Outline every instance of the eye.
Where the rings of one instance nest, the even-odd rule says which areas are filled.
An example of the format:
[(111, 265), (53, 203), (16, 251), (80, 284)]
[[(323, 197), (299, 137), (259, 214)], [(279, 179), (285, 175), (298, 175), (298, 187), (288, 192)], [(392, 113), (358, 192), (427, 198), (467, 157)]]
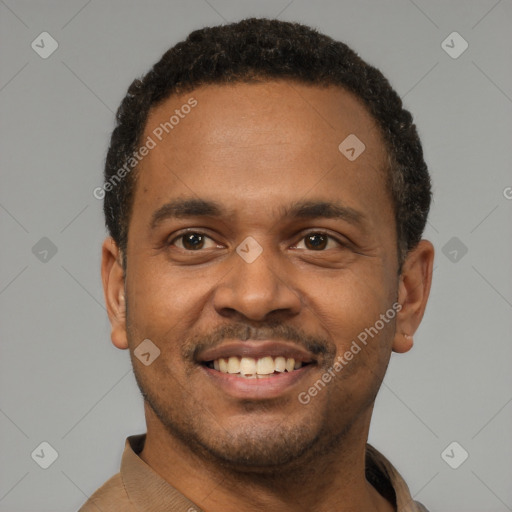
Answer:
[[(201, 232), (195, 231), (188, 231), (177, 236), (167, 243), (170, 245), (175, 245), (178, 247), (187, 251), (198, 251), (205, 248), (206, 239), (212, 241), (211, 249), (218, 246), (212, 238)], [(334, 241), (337, 247), (346, 246), (342, 242), (330, 235), (324, 232), (311, 232), (304, 235), (301, 239), (305, 241), (305, 248), (314, 251), (319, 252), (332, 247), (329, 247), (329, 241)], [(298, 244), (294, 247), (297, 248)], [(181, 242), (178, 244), (175, 242)]]
[(340, 246), (344, 246), (344, 244), (335, 238), (323, 232), (310, 232), (303, 236), (301, 240), (305, 240), (306, 249), (316, 251), (321, 251), (327, 248), (330, 239), (331, 240), (335, 241), (338, 247)]
[[(181, 247), (178, 244), (178, 248), (179, 247), (188, 251), (196, 251), (204, 248), (205, 242), (207, 239), (214, 242), (212, 238), (200, 232), (190, 231), (180, 235), (176, 237), (167, 244), (170, 245), (175, 245), (175, 241), (181, 241)], [(216, 246), (215, 242), (212, 247)]]

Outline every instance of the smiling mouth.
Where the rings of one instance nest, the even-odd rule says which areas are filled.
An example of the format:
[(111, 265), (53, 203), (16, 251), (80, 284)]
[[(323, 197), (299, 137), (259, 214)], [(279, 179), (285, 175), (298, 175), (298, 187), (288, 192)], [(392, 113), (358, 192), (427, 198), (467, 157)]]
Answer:
[(210, 369), (226, 374), (230, 374), (237, 377), (248, 379), (261, 379), (275, 377), (285, 373), (291, 373), (313, 363), (296, 360), (292, 357), (276, 356), (278, 357), (266, 356), (258, 358), (230, 356), (232, 357), (220, 358), (213, 360), (204, 362), (203, 365)]

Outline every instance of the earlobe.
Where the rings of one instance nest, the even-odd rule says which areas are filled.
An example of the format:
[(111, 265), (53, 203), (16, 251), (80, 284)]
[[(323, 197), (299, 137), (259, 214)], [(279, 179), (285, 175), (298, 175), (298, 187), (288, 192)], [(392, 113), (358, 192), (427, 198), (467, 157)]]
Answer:
[(397, 353), (404, 353), (409, 351), (413, 346), (413, 336), (403, 333), (396, 333), (395, 338), (393, 344), (393, 351)]
[(408, 254), (399, 279), (398, 300), (402, 307), (397, 315), (396, 329), (392, 347), (394, 352), (401, 353), (409, 351), (413, 345), (413, 336), (421, 322), (424, 314), (431, 286), (434, 255), (433, 245), (428, 240), (421, 240), (417, 246)]
[(120, 251), (115, 242), (110, 236), (104, 242), (102, 248), (102, 266), (101, 270), (104, 293), (107, 311), (111, 325), (111, 338), (113, 345), (120, 349), (128, 349), (128, 343), (126, 329), (126, 306), (125, 291), (124, 272), (121, 264)]

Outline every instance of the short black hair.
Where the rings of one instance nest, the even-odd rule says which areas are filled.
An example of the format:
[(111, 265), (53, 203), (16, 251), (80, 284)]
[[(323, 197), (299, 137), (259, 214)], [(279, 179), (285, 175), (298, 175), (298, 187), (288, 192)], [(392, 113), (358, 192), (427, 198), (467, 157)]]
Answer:
[(348, 46), (303, 24), (264, 18), (247, 18), (239, 22), (204, 28), (191, 32), (187, 38), (168, 50), (146, 75), (133, 81), (116, 114), (116, 126), (112, 134), (104, 171), (105, 184), (116, 184), (105, 188), (104, 199), (104, 212), (108, 231), (121, 251), (125, 270), (129, 226), (136, 184), (137, 169), (122, 174), (123, 178), (115, 180), (139, 146), (150, 110), (172, 95), (190, 91), (202, 85), (276, 80), (283, 79), (305, 84), (323, 86), (336, 85), (352, 93), (360, 99), (379, 126), (388, 154), (387, 184), (392, 198), (396, 223), (399, 270), (407, 253), (417, 245), (421, 238), (426, 223), (431, 201), (431, 182), (427, 166), (424, 161), (422, 148), (412, 116), (403, 106), (400, 98), (380, 71), (365, 62)]

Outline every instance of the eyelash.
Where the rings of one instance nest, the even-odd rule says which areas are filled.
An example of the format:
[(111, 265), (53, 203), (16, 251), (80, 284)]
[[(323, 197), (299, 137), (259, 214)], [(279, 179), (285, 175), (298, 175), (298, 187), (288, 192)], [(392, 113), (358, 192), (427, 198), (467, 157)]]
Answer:
[[(332, 240), (333, 240), (342, 247), (347, 247), (348, 243), (344, 242), (324, 231), (313, 231), (315, 230), (305, 233), (301, 236), (300, 240), (302, 240), (308, 236), (313, 234), (318, 235), (323, 235)], [(171, 246), (178, 240), (188, 234), (197, 234), (212, 240), (214, 239), (202, 231), (190, 230), (182, 233), (176, 236), (165, 245)], [(178, 248), (188, 252), (201, 252), (201, 249), (195, 251), (186, 249)], [(314, 252), (324, 252), (328, 249), (323, 249), (318, 251), (311, 251)]]

